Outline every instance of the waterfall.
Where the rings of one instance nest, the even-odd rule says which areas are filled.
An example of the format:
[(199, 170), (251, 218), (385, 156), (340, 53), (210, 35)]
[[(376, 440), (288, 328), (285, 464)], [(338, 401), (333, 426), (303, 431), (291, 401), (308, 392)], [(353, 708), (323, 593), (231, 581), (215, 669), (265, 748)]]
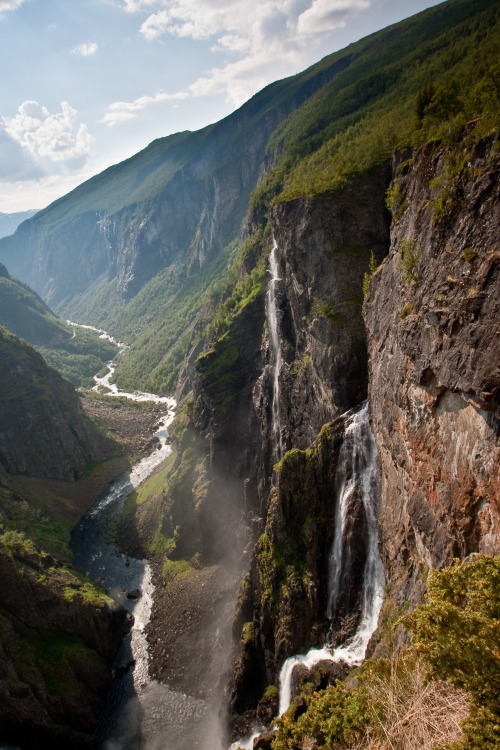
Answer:
[(281, 431), (280, 397), (279, 390), (279, 375), (282, 362), (282, 357), (277, 308), (277, 288), (280, 281), (278, 263), (278, 248), (275, 240), (270, 256), (270, 264), (269, 269), (271, 276), (266, 295), (266, 318), (269, 335), (269, 341), (271, 353), (271, 366), (273, 370), (272, 415), (272, 425), (273, 435), (276, 439), (276, 448), (277, 458), (281, 459), (283, 452), (283, 447)]
[(336, 518), (335, 534), (329, 561), (329, 593), (327, 615), (332, 622), (337, 614), (343, 579), (349, 575), (350, 560), (346, 544), (346, 528), (349, 518), (348, 512), (353, 496), (358, 492), (361, 498), (366, 518), (367, 534), (366, 544), (367, 548), (363, 577), (360, 623), (354, 636), (342, 645), (334, 649), (327, 643), (322, 649), (311, 649), (307, 654), (290, 657), (283, 664), (280, 675), (280, 695), (279, 716), (286, 712), (291, 700), (292, 673), (295, 665), (300, 663), (310, 668), (323, 660), (343, 661), (352, 666), (358, 665), (363, 661), (368, 643), (376, 628), (383, 599), (384, 571), (378, 548), (376, 477), (376, 449), (368, 418), (368, 404), (364, 402), (360, 410), (348, 418), (343, 442), (340, 450), (335, 482)]

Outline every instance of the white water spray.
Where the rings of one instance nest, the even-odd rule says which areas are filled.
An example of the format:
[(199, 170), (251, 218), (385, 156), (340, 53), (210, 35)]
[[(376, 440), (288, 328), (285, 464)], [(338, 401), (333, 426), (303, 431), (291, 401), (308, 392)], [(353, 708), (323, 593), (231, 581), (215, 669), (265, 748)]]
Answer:
[(270, 256), (270, 267), (271, 279), (268, 286), (266, 297), (266, 317), (269, 335), (269, 340), (271, 352), (271, 365), (273, 369), (272, 419), (272, 424), (273, 434), (276, 438), (276, 448), (278, 460), (283, 456), (283, 447), (281, 429), (280, 396), (279, 389), (279, 375), (282, 363), (282, 356), (277, 309), (277, 286), (281, 279), (279, 275), (278, 258), (278, 249), (275, 241)]
[(333, 620), (336, 613), (342, 578), (346, 562), (344, 552), (345, 532), (350, 498), (356, 491), (360, 491), (367, 522), (367, 554), (364, 568), (360, 624), (354, 636), (341, 646), (334, 649), (327, 644), (322, 649), (311, 649), (307, 654), (290, 657), (283, 665), (280, 674), (280, 696), (279, 715), (283, 714), (291, 703), (292, 672), (296, 664), (302, 664), (309, 668), (324, 660), (336, 662), (344, 661), (351, 666), (359, 665), (364, 659), (368, 643), (376, 628), (383, 599), (384, 572), (378, 549), (376, 483), (376, 449), (368, 418), (368, 402), (347, 421), (344, 439), (340, 452), (336, 476), (336, 526), (329, 566), (329, 586), (328, 617)]

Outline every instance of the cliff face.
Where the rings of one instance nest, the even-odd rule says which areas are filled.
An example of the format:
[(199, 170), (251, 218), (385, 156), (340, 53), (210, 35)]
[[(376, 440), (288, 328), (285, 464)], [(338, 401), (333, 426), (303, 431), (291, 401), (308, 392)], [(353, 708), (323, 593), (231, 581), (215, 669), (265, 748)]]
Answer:
[[(416, 603), (423, 595), (428, 566), (441, 567), (472, 552), (499, 554), (499, 443), (500, 353), (498, 331), (500, 288), (498, 155), (491, 141), (469, 144), (466, 131), (457, 149), (462, 157), (458, 169), (454, 149), (437, 146), (394, 157), (389, 198), (393, 211), (392, 223), (384, 209), (388, 174), (368, 175), (331, 199), (280, 204), (273, 212), (273, 227), (279, 253), (278, 317), (284, 362), (278, 379), (284, 449), (293, 448), (276, 467), (270, 485), (260, 481), (262, 496), (271, 488), (265, 511), (266, 522), (241, 592), (234, 629), (242, 633), (234, 678), (232, 704), (240, 731), (254, 711), (267, 724), (277, 704), (262, 695), (266, 684), (276, 684), (278, 670), (286, 657), (323, 642), (327, 630), (325, 579), (334, 530), (333, 479), (343, 432), (342, 418), (327, 424), (313, 443), (321, 427), (369, 395), (372, 427), (378, 450), (380, 513), (380, 548), (393, 601)], [(259, 476), (269, 476), (278, 452), (271, 428), (272, 373), (266, 365), (254, 389), (254, 404), (261, 428), (262, 451)], [(359, 587), (363, 560), (363, 513), (356, 521), (352, 591)], [(372, 249), (379, 267), (373, 274), (364, 306), (365, 329), (361, 320), (361, 286)], [(351, 603), (344, 609), (344, 637), (356, 612)], [(263, 362), (269, 362), (268, 344), (263, 351)]]
[(0, 436), (0, 462), (8, 473), (57, 479), (74, 480), (90, 462), (104, 459), (116, 454), (118, 446), (107, 438), (85, 417), (78, 397), (72, 385), (46, 364), (42, 357), (29, 346), (9, 333), (4, 329), (0, 329), (0, 409), (2, 425)]
[[(435, 147), (416, 152), (409, 161), (395, 160), (392, 190), (397, 197), (391, 233), (391, 253), (373, 277), (365, 307), (370, 359), (370, 403), (373, 429), (379, 452), (381, 511), (381, 548), (389, 579), (403, 587), (402, 596), (419, 597), (418, 575), (429, 566), (440, 567), (471, 552), (500, 553), (499, 415), (500, 395), (499, 361), (500, 279), (499, 229), (500, 217), (498, 153), (491, 142), (481, 142), (471, 151), (464, 140), (455, 150)], [(457, 151), (462, 167), (456, 169)]]
[(383, 168), (376, 173), (354, 181), (349, 187), (334, 197), (311, 201), (302, 199), (277, 205), (272, 217), (274, 236), (277, 243), (281, 281), (281, 294), (278, 301), (281, 341), (284, 362), (280, 372), (280, 401), (284, 422), (282, 438), (285, 447), (305, 448), (310, 445), (326, 422), (362, 401), (367, 393), (367, 360), (365, 331), (361, 314), (363, 276), (369, 267), (371, 252), (377, 262), (381, 262), (388, 250), (390, 217), (383, 199), (390, 177), (389, 169)]
[[(371, 255), (380, 262), (388, 251), (390, 216), (383, 202), (391, 171), (384, 167), (364, 180), (356, 180), (340, 194), (312, 202), (304, 199), (278, 205), (272, 215), (273, 232), (277, 247), (278, 281), (274, 281), (276, 314), (282, 353), (277, 394), (273, 392), (274, 373), (269, 318), (269, 297), (266, 303), (268, 317), (262, 352), (263, 370), (253, 389), (253, 405), (260, 429), (256, 507), (264, 516), (256, 530), (262, 533), (254, 551), (250, 571), (242, 589), (235, 622), (236, 635), (242, 634), (232, 690), (232, 706), (241, 730), (245, 728), (245, 712), (256, 710), (262, 721), (268, 721), (275, 705), (266, 698), (259, 701), (267, 684), (275, 684), (281, 664), (288, 656), (324, 642), (328, 628), (326, 613), (328, 556), (335, 530), (334, 477), (344, 428), (343, 414), (367, 397), (367, 345), (362, 317), (363, 277), (369, 268)], [(366, 551), (358, 536), (358, 543), (353, 541), (353, 579), (348, 586), (359, 589)], [(276, 435), (272, 405), (275, 398), (279, 402), (280, 436)], [(351, 596), (343, 614), (355, 620), (356, 596)], [(363, 512), (358, 507), (356, 519), (361, 529), (364, 522)], [(279, 439), (283, 453), (292, 448), (272, 471), (280, 456)]]

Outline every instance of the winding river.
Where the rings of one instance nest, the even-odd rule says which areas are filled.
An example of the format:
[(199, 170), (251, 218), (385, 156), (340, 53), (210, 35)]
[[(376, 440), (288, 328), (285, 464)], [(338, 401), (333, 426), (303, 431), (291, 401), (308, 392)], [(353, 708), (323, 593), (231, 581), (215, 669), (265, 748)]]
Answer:
[[(168, 428), (174, 416), (175, 399), (137, 391), (129, 393), (120, 391), (110, 381), (114, 371), (114, 362), (109, 362), (105, 376), (95, 378), (94, 390), (113, 396), (120, 396), (139, 401), (151, 401), (164, 405), (164, 413), (156, 427), (157, 445), (150, 455), (144, 458), (114, 482), (102, 498), (80, 521), (73, 531), (71, 543), (76, 565), (133, 615), (134, 623), (130, 634), (124, 639), (114, 667), (115, 676), (100, 731), (104, 750), (185, 750), (201, 746), (200, 739), (208, 708), (205, 702), (171, 689), (166, 685), (155, 682), (149, 676), (149, 659), (145, 628), (150, 619), (154, 589), (148, 562), (124, 555), (108, 537), (109, 525), (122, 509), (126, 499), (171, 453), (168, 437)], [(89, 326), (83, 327), (98, 331), (101, 336), (113, 340), (106, 332)], [(126, 347), (123, 343), (116, 342), (121, 353)]]

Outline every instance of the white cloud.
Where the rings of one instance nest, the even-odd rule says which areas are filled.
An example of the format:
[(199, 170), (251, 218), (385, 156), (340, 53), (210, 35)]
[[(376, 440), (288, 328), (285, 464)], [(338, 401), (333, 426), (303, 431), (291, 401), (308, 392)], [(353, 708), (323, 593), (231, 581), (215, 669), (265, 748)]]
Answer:
[(18, 109), (18, 114), (10, 120), (3, 119), (4, 128), (8, 135), (36, 160), (41, 160), (45, 163), (65, 163), (77, 160), (83, 160), (92, 154), (91, 149), (94, 139), (84, 124), (76, 125), (77, 111), (66, 102), (61, 102), (61, 113), (51, 114), (47, 108), (34, 101), (25, 101)]
[(76, 46), (72, 51), (73, 54), (77, 54), (85, 57), (94, 55), (98, 48), (98, 44), (94, 42), (87, 42)]
[(6, 132), (5, 127), (0, 118), (0, 180), (13, 180), (19, 182), (35, 179), (43, 176), (43, 171), (35, 163), (31, 156), (25, 152), (19, 144)]
[[(154, 11), (141, 25), (140, 32), (149, 40), (166, 34), (198, 40), (212, 39), (211, 52), (232, 55), (223, 67), (216, 66), (189, 87), (190, 94), (197, 96), (207, 95), (224, 90), (229, 101), (238, 106), (262, 86), (282, 75), (299, 70), (311, 60), (311, 50), (318, 46), (328, 33), (345, 25), (349, 17), (369, 7), (372, 0), (258, 0), (155, 0)], [(135, 0), (142, 10), (146, 11), (153, 1)]]
[(80, 172), (76, 173), (72, 172), (70, 174), (42, 175), (28, 179), (8, 180), (0, 177), (0, 210), (7, 213), (25, 210), (30, 207), (39, 209), (43, 208), (53, 201), (68, 193), (84, 181), (92, 176), (92, 173)]
[(348, 18), (353, 12), (368, 8), (370, 4), (370, 0), (314, 0), (311, 6), (300, 15), (297, 22), (297, 27), (298, 33), (307, 35), (314, 34), (323, 34), (345, 25)]
[(140, 31), (145, 37), (147, 39), (151, 40), (163, 34), (169, 28), (169, 14), (164, 10), (156, 13), (148, 17), (146, 21), (140, 26)]
[[(373, 0), (258, 0), (142, 0), (122, 0), (127, 11), (140, 12), (145, 17), (138, 30), (148, 40), (152, 41), (164, 35), (210, 41), (210, 51), (219, 57), (223, 54), (228, 58), (223, 65), (216, 65), (178, 94), (176, 98), (209, 96), (223, 94), (228, 102), (238, 106), (271, 81), (294, 73), (304, 68), (315, 56), (314, 50), (325, 50), (324, 44), (328, 34), (344, 26), (350, 17), (369, 7)], [(111, 125), (134, 118), (144, 106), (165, 100), (166, 95), (158, 94), (128, 103), (120, 102), (111, 105), (103, 120)], [(147, 102), (142, 106), (137, 102)]]
[(13, 10), (17, 8), (22, 5), (25, 0), (0, 0), (0, 19), (2, 14), (10, 10)]
[(140, 10), (143, 8), (150, 6), (158, 5), (158, 0), (124, 0), (124, 7), (127, 12), (135, 12)]
[(135, 118), (137, 113), (151, 105), (162, 102), (185, 99), (189, 94), (186, 92), (179, 92), (174, 94), (170, 94), (163, 92), (159, 92), (153, 96), (142, 96), (131, 102), (116, 102), (111, 104), (108, 108), (108, 112), (101, 121), (111, 127), (119, 123)]

